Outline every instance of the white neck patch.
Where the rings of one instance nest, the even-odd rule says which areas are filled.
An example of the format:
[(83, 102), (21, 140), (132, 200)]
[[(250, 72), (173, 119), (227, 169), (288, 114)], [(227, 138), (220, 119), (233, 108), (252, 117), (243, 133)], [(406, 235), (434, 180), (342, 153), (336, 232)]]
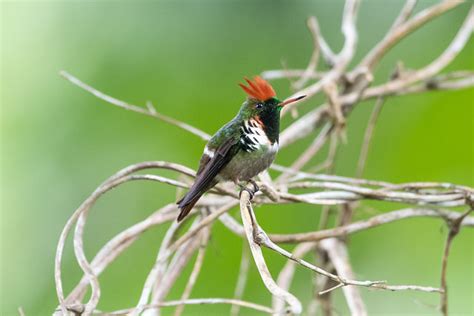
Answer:
[(244, 150), (248, 152), (255, 151), (263, 146), (267, 146), (271, 149), (273, 147), (270, 141), (266, 135), (261, 125), (254, 119), (244, 121), (244, 124), (240, 127), (241, 133), (241, 137), (240, 141), (244, 146)]

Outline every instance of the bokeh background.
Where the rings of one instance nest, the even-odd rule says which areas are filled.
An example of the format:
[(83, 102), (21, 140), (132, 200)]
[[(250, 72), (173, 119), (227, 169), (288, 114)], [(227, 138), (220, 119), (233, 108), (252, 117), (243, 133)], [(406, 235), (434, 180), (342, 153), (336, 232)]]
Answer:
[[(313, 46), (305, 23), (307, 16), (316, 15), (326, 38), (336, 51), (341, 47), (340, 21), (343, 1), (205, 1), (67, 1), (1, 2), (1, 315), (15, 315), (20, 305), (28, 315), (49, 315), (56, 305), (53, 272), (54, 253), (59, 234), (68, 217), (102, 180), (128, 164), (148, 160), (168, 160), (195, 167), (205, 144), (196, 137), (167, 124), (110, 106), (62, 79), (57, 72), (63, 69), (112, 96), (141, 105), (150, 99), (160, 112), (180, 119), (212, 133), (233, 116), (245, 96), (237, 85), (242, 77), (281, 67), (282, 61), (291, 68), (305, 68)], [(413, 181), (444, 181), (473, 186), (473, 89), (453, 92), (437, 92), (389, 99), (381, 115), (364, 177), (396, 182)], [(435, 219), (411, 219), (353, 235), (350, 244), (350, 255), (358, 279), (386, 279), (392, 284), (414, 284), (438, 286), (442, 249), (447, 231), (443, 223)], [(156, 183), (130, 183), (108, 194), (93, 210), (86, 231), (85, 247), (89, 258), (114, 234), (145, 217), (157, 208), (175, 200), (176, 190)], [(148, 232), (100, 276), (103, 291), (100, 310), (126, 308), (135, 304), (164, 232), (163, 227)], [(409, 68), (420, 67), (430, 62), (444, 50), (467, 14), (470, 4), (465, 3), (410, 36), (387, 55), (376, 74), (377, 82), (385, 80), (399, 59)], [(211, 243), (193, 297), (232, 297), (241, 255), (242, 241), (218, 224), (214, 225)], [(473, 231), (465, 228), (454, 242), (448, 270), (450, 308), (453, 315), (470, 315), (474, 313)], [(362, 288), (361, 292), (371, 315), (437, 315), (438, 295), (425, 293), (375, 291)], [(360, 36), (356, 62), (381, 38), (396, 16), (404, 1), (392, 0), (362, 0), (358, 22)], [(270, 232), (293, 232), (310, 230), (317, 226), (321, 207), (297, 205), (257, 208), (259, 223)], [(341, 148), (336, 167), (337, 175), (354, 176), (364, 128), (374, 103), (370, 100), (359, 105), (348, 120), (348, 143)], [(266, 304), (270, 298), (252, 264), (245, 299)], [(81, 275), (69, 243), (64, 262), (65, 289), (70, 290)], [(311, 296), (310, 273), (300, 268), (291, 290), (307, 304)], [(448, 69), (474, 69), (473, 39)], [(188, 306), (185, 311), (188, 315), (220, 315), (228, 313), (229, 306)], [(404, 206), (384, 203), (365, 203), (355, 217), (360, 218)], [(283, 150), (277, 159), (278, 164), (288, 165), (310, 141), (306, 140)], [(179, 297), (191, 269), (187, 269), (169, 296), (170, 300)], [(272, 271), (280, 269), (286, 260), (265, 251)], [(348, 313), (340, 291), (335, 294), (335, 306), (340, 315)], [(281, 80), (274, 83), (280, 97), (290, 93), (288, 82)], [(324, 99), (319, 97), (301, 107), (304, 113)], [(436, 1), (419, 1), (418, 12)], [(256, 314), (243, 309), (243, 316)], [(291, 118), (285, 117), (283, 125), (288, 125)]]

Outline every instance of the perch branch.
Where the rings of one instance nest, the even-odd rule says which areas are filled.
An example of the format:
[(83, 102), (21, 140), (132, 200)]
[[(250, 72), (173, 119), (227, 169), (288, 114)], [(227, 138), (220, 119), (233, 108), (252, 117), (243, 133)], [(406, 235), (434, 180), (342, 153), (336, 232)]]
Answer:
[[(428, 292), (439, 292), (442, 290), (431, 287), (413, 286), (409, 285), (405, 286), (392, 286), (384, 284), (386, 281), (362, 281), (347, 279), (324, 270), (306, 261), (295, 256), (272, 242), (263, 229), (257, 223), (250, 200), (250, 194), (245, 190), (249, 190), (248, 188), (241, 192), (241, 209), (247, 240), (251, 237), (253, 238), (253, 243), (259, 246), (263, 246), (278, 253), (286, 258), (294, 261), (304, 267), (324, 276), (342, 285), (339, 287), (351, 285), (376, 288), (394, 291), (401, 290), (416, 290)], [(276, 285), (279, 291), (284, 290)], [(275, 295), (271, 288), (268, 289)], [(255, 260), (255, 252), (252, 253)], [(281, 295), (277, 295), (276, 296), (281, 297)]]
[(254, 260), (261, 277), (267, 289), (271, 292), (273, 296), (285, 301), (289, 306), (289, 310), (292, 314), (297, 315), (301, 314), (302, 310), (302, 306), (300, 302), (297, 298), (287, 291), (286, 291), (278, 286), (272, 277), (270, 272), (267, 266), (260, 247), (254, 240), (254, 233), (253, 220), (252, 216), (253, 212), (250, 202), (250, 193), (245, 190), (241, 191), (240, 207), (243, 224), (249, 246)]

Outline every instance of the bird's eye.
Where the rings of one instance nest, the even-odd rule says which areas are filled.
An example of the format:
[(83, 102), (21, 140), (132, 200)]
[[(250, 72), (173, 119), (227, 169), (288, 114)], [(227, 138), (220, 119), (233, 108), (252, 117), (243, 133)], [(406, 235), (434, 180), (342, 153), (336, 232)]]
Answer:
[(264, 106), (263, 105), (262, 103), (257, 103), (255, 107), (257, 108), (255, 109), (260, 109)]

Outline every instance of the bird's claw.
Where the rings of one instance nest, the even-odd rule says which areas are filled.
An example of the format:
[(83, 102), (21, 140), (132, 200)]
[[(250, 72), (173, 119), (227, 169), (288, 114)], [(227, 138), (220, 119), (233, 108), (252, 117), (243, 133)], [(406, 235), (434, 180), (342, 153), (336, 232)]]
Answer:
[(248, 192), (250, 196), (250, 200), (252, 200), (254, 196), (255, 192), (252, 190), (244, 186), (242, 187), (241, 188), (241, 192), (240, 190), (239, 199), (241, 196), (243, 191), (247, 191)]
[(252, 200), (256, 192), (257, 193), (260, 189), (259, 187), (254, 180), (247, 181), (253, 185), (253, 190), (244, 185), (239, 185), (241, 189), (239, 196), (239, 198), (240, 198), (243, 191), (247, 191), (248, 192), (250, 196), (250, 200)]
[(254, 193), (258, 192), (260, 189), (256, 182), (254, 180), (250, 179), (249, 182), (250, 183), (254, 186)]

